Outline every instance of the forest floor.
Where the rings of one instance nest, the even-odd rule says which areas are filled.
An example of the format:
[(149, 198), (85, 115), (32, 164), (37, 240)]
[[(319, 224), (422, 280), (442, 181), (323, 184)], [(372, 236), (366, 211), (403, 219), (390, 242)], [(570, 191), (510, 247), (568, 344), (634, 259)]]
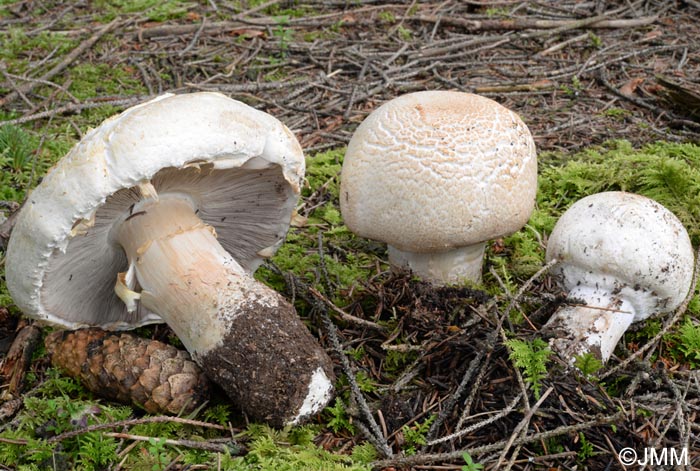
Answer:
[[(505, 339), (517, 339), (534, 349), (538, 329), (565, 298), (542, 268), (547, 235), (559, 214), (577, 198), (596, 191), (620, 189), (656, 196), (685, 222), (696, 249), (700, 243), (700, 4), (695, 0), (570, 1), (468, 0), (385, 2), (371, 0), (255, 1), (119, 1), (71, 2), (26, 0), (0, 3), (0, 198), (7, 217), (46, 171), (90, 129), (117, 112), (165, 92), (218, 91), (276, 116), (296, 134), (307, 156), (307, 184), (298, 210), (308, 224), (291, 230), (287, 243), (258, 276), (295, 299), (298, 310), (337, 363), (339, 400), (314, 421), (313, 445), (350, 459), (342, 465), (359, 469), (641, 469), (619, 454), (623, 450), (687, 453), (687, 469), (700, 469), (700, 300), (696, 296), (667, 318), (657, 317), (629, 334), (608, 364), (581, 375), (565, 373), (559, 359), (546, 358), (546, 375), (516, 367)], [(531, 130), (540, 156), (540, 191), (536, 213), (524, 233), (490, 243), (482, 286), (436, 288), (388, 269), (383, 245), (355, 238), (343, 227), (336, 198), (343, 151), (358, 124), (382, 103), (404, 93), (429, 89), (459, 90), (489, 97), (518, 113)], [(58, 401), (40, 390), (45, 381), (57, 381), (39, 347), (21, 382), (13, 382), (6, 371), (0, 416), (0, 469), (230, 469), (276, 469), (243, 457), (222, 467), (221, 453), (201, 448), (191, 456), (181, 428), (170, 438), (162, 428), (148, 432), (177, 442), (170, 448), (156, 440), (139, 442), (134, 428), (118, 420), (101, 440), (114, 440), (114, 458), (98, 465), (69, 434), (60, 448), (56, 435), (9, 434), (13, 428), (32, 423), (26, 396)], [(0, 361), (23, 325), (2, 281), (0, 295)], [(234, 410), (222, 422), (228, 428), (209, 439), (218, 445), (226, 437), (254, 450), (241, 433), (255, 434)], [(53, 387), (54, 395), (82, 401), (87, 393)], [(144, 329), (139, 333), (164, 340), (171, 338), (166, 327)], [(348, 454), (362, 442), (374, 446), (371, 458)], [(102, 428), (85, 430), (91, 438), (109, 428), (104, 415)], [(294, 439), (274, 435), (278, 447)], [(196, 418), (205, 423), (216, 415), (203, 413)], [(77, 455), (56, 460), (66, 449)]]

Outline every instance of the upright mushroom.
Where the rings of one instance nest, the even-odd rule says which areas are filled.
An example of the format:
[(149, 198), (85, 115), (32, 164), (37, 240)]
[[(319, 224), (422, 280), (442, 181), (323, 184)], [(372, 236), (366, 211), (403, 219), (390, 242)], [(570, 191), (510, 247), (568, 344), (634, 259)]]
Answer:
[(585, 197), (572, 205), (557, 222), (548, 241), (546, 256), (548, 261), (556, 259), (557, 263), (552, 270), (572, 301), (555, 312), (543, 329), (553, 348), (569, 365), (573, 365), (577, 356), (590, 353), (604, 362), (611, 356), (619, 340), (632, 322), (644, 320), (654, 313), (671, 311), (678, 307), (688, 293), (691, 285), (694, 262), (693, 249), (687, 232), (675, 215), (658, 203), (644, 196), (623, 192), (604, 192)]
[(251, 276), (264, 257), (271, 256), (284, 239), (299, 193), (304, 171), (303, 152), (293, 134), (274, 117), (217, 93), (197, 93), (181, 95), (165, 95), (122, 112), (90, 132), (61, 160), (30, 195), (19, 216), (7, 249), (6, 282), (17, 305), (29, 316), (72, 329), (88, 325), (121, 330), (155, 322), (167, 321), (195, 360), (251, 417), (279, 425), (297, 422), (320, 410), (332, 397), (332, 362), (283, 297)]
[(360, 236), (388, 243), (389, 261), (393, 266), (407, 267), (423, 279), (439, 284), (481, 279), (482, 260), (487, 240), (517, 231), (526, 223), (534, 207), (537, 171), (535, 145), (528, 128), (516, 114), (492, 100), (472, 94), (447, 91), (424, 91), (404, 95), (387, 102), (371, 113), (358, 127), (351, 139), (343, 162), (340, 201), (342, 214), (348, 228)]

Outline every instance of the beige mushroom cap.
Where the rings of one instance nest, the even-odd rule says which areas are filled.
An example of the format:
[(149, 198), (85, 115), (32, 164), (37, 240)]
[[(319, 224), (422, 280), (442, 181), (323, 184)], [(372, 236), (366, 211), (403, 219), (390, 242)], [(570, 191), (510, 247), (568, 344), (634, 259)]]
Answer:
[(529, 130), (517, 114), (490, 99), (468, 93), (445, 91), (423, 91), (404, 95), (387, 102), (369, 115), (360, 125), (350, 141), (343, 165), (340, 201), (343, 217), (348, 228), (360, 236), (385, 242), (402, 251), (417, 253), (442, 252), (478, 243), (519, 230), (528, 220), (535, 203), (537, 169), (535, 145)]

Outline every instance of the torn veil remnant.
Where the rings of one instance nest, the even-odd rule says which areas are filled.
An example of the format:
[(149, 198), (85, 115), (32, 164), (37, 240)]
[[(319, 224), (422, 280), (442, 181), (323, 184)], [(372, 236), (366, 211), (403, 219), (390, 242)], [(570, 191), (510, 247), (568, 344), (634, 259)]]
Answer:
[(304, 172), (304, 157), (298, 141), (284, 125), (270, 115), (214, 92), (164, 96), (126, 110), (87, 134), (28, 197), (9, 242), (6, 265), (7, 285), (17, 305), (29, 316), (68, 328), (91, 326), (123, 330), (154, 322), (168, 322), (196, 361), (250, 416), (278, 425), (297, 422), (321, 409), (332, 395), (332, 362), (298, 317), (293, 307), (278, 293), (252, 278), (253, 271), (283, 242), (297, 201)]
[(341, 173), (340, 207), (347, 227), (360, 236), (388, 243), (389, 261), (393, 266), (409, 268), (420, 277), (437, 284), (455, 283), (466, 280), (480, 281), (486, 241), (515, 232), (525, 225), (534, 207), (537, 182), (537, 164), (535, 144), (529, 130), (517, 114), (488, 98), (466, 93), (446, 91), (423, 91), (404, 95), (387, 102), (369, 115), (356, 130), (348, 146)]
[(604, 192), (585, 197), (572, 205), (557, 222), (548, 241), (546, 257), (548, 261), (558, 260), (552, 271), (570, 298), (579, 302), (560, 307), (543, 328), (543, 334), (549, 337), (553, 349), (571, 366), (578, 356), (590, 353), (604, 362), (611, 356), (618, 342), (632, 322), (644, 320), (654, 313), (670, 312), (678, 307), (688, 294), (692, 281), (694, 255), (688, 233), (676, 216), (660, 204), (644, 196), (623, 192)]

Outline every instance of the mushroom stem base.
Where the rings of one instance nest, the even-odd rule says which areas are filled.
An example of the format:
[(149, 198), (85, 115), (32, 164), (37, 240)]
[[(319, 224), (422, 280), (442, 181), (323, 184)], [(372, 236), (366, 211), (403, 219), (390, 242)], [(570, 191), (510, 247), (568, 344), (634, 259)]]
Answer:
[(333, 367), (331, 361), (299, 319), (292, 305), (280, 299), (280, 305), (273, 307), (253, 301), (232, 320), (229, 331), (222, 344), (206, 353), (197, 355), (196, 359), (210, 377), (252, 418), (264, 421), (275, 427), (297, 424), (311, 415), (319, 412), (330, 401), (333, 388)]
[(543, 334), (550, 338), (550, 346), (570, 366), (574, 365), (576, 357), (590, 353), (603, 362), (609, 359), (621, 337), (634, 320), (635, 314), (634, 308), (628, 301), (608, 292), (586, 287), (577, 287), (569, 293), (569, 299), (581, 299), (585, 304), (566, 305), (557, 310), (543, 328)]
[(477, 283), (481, 282), (482, 264), (486, 244), (484, 242), (443, 252), (419, 253), (402, 251), (390, 245), (388, 246), (389, 262), (393, 267), (409, 269), (422, 279), (438, 285), (453, 284), (469, 281)]
[(331, 360), (298, 317), (293, 306), (276, 292), (248, 274), (217, 241), (214, 231), (197, 217), (190, 199), (176, 194), (160, 194), (157, 200), (141, 200), (118, 228), (117, 240), (124, 248), (141, 290), (139, 304), (159, 315), (174, 330), (194, 359), (214, 382), (218, 383), (240, 408), (252, 418), (278, 426), (299, 422), (305, 417), (321, 410), (331, 398), (333, 373)]

